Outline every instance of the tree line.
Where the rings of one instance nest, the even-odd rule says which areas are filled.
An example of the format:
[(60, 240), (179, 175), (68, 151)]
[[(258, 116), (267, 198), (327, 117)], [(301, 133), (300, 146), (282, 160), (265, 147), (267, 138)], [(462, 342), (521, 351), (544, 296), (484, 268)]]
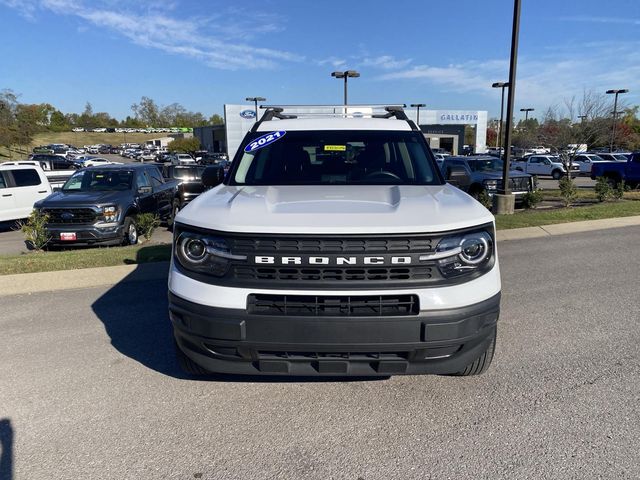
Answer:
[(131, 106), (132, 115), (128, 115), (125, 119), (118, 120), (106, 112), (94, 112), (91, 103), (87, 102), (82, 113), (64, 113), (49, 103), (27, 104), (19, 102), (17, 94), (10, 89), (0, 90), (0, 146), (27, 145), (31, 142), (34, 134), (47, 131), (68, 131), (78, 126), (87, 129), (116, 127), (135, 128), (192, 127), (224, 123), (223, 118), (217, 114), (207, 117), (200, 112), (191, 112), (178, 103), (162, 106), (158, 105), (153, 99), (143, 96), (140, 101)]
[[(602, 147), (607, 148), (613, 145), (613, 149), (640, 150), (640, 123), (638, 106), (631, 107), (619, 104), (614, 128), (614, 119), (612, 103), (605, 95), (586, 90), (579, 98), (574, 97), (564, 100), (562, 104), (549, 107), (544, 113), (541, 120), (534, 118), (518, 121), (515, 125), (512, 137), (512, 146), (525, 149), (539, 145), (543, 145), (555, 151), (562, 151), (570, 145), (586, 144), (589, 149)], [(491, 147), (497, 145), (498, 120), (492, 120), (487, 131), (487, 146)]]

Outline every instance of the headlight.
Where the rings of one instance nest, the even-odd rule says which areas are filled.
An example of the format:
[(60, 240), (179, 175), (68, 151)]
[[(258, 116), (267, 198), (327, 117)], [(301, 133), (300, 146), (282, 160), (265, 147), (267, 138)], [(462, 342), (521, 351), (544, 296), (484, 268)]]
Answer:
[(437, 258), (438, 267), (442, 275), (447, 278), (455, 277), (476, 272), (485, 272), (491, 269), (495, 261), (494, 248), (494, 242), (492, 236), (486, 231), (478, 231), (444, 238), (439, 243), (436, 248), (433, 258)]
[(489, 190), (497, 190), (498, 186), (498, 180), (492, 179), (494, 180), (484, 180), (483, 183), (486, 189)]
[(112, 205), (113, 206), (107, 206), (103, 207), (103, 220), (108, 223), (114, 222), (117, 221), (118, 214), (119, 212), (117, 207)]
[(216, 276), (222, 276), (226, 274), (231, 260), (246, 260), (247, 256), (231, 254), (228, 244), (224, 239), (204, 234), (200, 234), (188, 232), (182, 232), (177, 237), (175, 248), (175, 256), (178, 262), (186, 269), (202, 273), (210, 274)]

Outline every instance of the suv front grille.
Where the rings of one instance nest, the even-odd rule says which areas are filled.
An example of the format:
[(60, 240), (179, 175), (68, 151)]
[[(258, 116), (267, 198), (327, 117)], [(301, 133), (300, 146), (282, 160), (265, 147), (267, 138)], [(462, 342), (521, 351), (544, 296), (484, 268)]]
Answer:
[(518, 177), (516, 178), (510, 178), (509, 182), (511, 190), (516, 191), (530, 191), (530, 183), (528, 177)]
[(268, 280), (294, 282), (325, 281), (351, 282), (366, 281), (395, 281), (428, 280), (432, 278), (432, 267), (420, 266), (396, 268), (375, 267), (347, 268), (332, 267), (318, 268), (267, 267), (257, 266), (234, 266), (233, 276), (239, 280), (260, 281)]
[[(323, 235), (289, 235), (215, 232), (179, 225), (175, 228), (177, 236), (184, 230), (224, 239), (232, 255), (247, 259), (229, 259), (227, 269), (218, 276), (204, 272), (188, 270), (178, 261), (175, 266), (186, 275), (206, 283), (223, 286), (256, 289), (321, 290), (351, 290), (417, 288), (435, 287), (460, 283), (458, 279), (445, 278), (440, 271), (436, 260), (420, 259), (424, 255), (432, 254), (443, 237), (457, 234), (458, 230), (433, 234)], [(365, 263), (368, 257), (378, 257), (383, 260), (375, 263)], [(491, 231), (494, 226), (487, 224), (476, 228)], [(410, 258), (408, 262), (396, 261), (399, 257)], [(465, 281), (476, 277), (467, 275)], [(284, 257), (293, 258), (284, 263)]]
[(368, 238), (360, 239), (356, 238), (300, 239), (293, 238), (289, 239), (265, 238), (236, 238), (230, 239), (232, 251), (242, 254), (261, 254), (279, 252), (314, 254), (319, 253), (328, 254), (367, 253), (365, 254), (382, 253), (430, 252), (432, 248), (432, 238)]
[(403, 295), (381, 296), (377, 295), (367, 296), (316, 296), (252, 294), (248, 298), (248, 313), (259, 315), (300, 316), (332, 316), (341, 317), (396, 316), (417, 315), (419, 311), (419, 298), (415, 295)]
[(47, 214), (49, 218), (48, 224), (91, 224), (95, 223), (97, 214), (93, 209), (87, 208), (53, 208), (51, 209), (43, 209), (42, 213)]

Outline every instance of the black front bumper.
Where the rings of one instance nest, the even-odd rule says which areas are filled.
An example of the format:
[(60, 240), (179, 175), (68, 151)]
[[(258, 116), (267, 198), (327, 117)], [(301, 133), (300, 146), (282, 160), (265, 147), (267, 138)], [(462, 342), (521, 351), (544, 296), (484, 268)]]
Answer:
[[(55, 225), (47, 226), (47, 230), (51, 238), (48, 245), (63, 246), (118, 245), (122, 243), (124, 234), (123, 230), (125, 226), (121, 225), (107, 228), (98, 228), (93, 225)], [(76, 240), (61, 240), (60, 234), (72, 232), (76, 234)]]
[(396, 374), (447, 374), (461, 371), (486, 349), (495, 333), (500, 307), (500, 293), (478, 304), (447, 310), (421, 311), (418, 315), (389, 317), (358, 317), (270, 316), (249, 314), (243, 309), (229, 309), (199, 305), (169, 293), (169, 311), (178, 347), (192, 360), (207, 370), (213, 372), (239, 374), (316, 376), (320, 375), (385, 376)]

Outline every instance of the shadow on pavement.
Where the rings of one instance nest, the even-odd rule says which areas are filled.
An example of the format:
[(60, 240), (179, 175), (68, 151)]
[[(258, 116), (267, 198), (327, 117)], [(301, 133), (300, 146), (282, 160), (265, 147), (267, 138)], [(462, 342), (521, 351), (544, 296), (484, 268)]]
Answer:
[[(112, 287), (92, 304), (92, 310), (103, 324), (114, 348), (123, 354), (155, 371), (175, 378), (208, 381), (236, 382), (283, 383), (301, 382), (372, 381), (384, 379), (388, 377), (307, 377), (255, 376), (216, 374), (201, 378), (192, 377), (182, 371), (175, 359), (172, 328), (168, 315), (167, 285), (168, 263), (164, 262), (141, 264), (123, 280)], [(154, 246), (140, 248), (138, 259), (147, 257)]]
[(0, 480), (13, 480), (13, 449), (14, 435), (10, 420), (7, 418), (2, 418), (0, 421)]

